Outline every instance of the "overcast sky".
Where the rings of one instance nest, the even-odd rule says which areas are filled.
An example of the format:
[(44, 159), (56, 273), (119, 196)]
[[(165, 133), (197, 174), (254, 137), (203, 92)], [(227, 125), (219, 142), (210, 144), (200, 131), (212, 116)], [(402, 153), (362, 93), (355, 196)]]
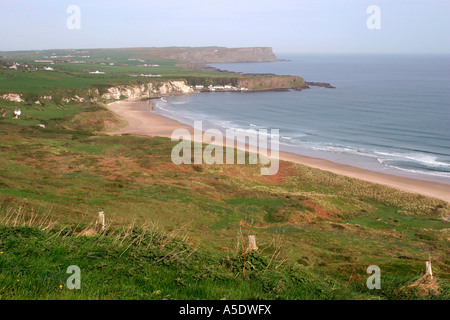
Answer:
[[(186, 46), (224, 46), (229, 47), (268, 46), (273, 47), (275, 53), (318, 53), (450, 53), (450, 0), (444, 0), (291, 0), (203, 0), (199, 1), (181, 0), (98, 0), (0, 0), (0, 50), (30, 50), (39, 49)], [(77, 5), (80, 9), (80, 29), (68, 29), (66, 22), (70, 15), (65, 12), (69, 5)], [(380, 29), (368, 29), (366, 22), (370, 15), (366, 11), (369, 5), (377, 5), (380, 9)]]

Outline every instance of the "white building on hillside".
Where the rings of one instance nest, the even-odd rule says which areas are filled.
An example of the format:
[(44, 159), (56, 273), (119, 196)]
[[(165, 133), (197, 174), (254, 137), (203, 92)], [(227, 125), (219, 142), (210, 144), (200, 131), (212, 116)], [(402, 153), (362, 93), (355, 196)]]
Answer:
[(13, 118), (17, 119), (18, 119), (18, 118), (21, 114), (21, 110), (19, 109), (15, 109), (14, 113), (15, 115), (15, 117)]

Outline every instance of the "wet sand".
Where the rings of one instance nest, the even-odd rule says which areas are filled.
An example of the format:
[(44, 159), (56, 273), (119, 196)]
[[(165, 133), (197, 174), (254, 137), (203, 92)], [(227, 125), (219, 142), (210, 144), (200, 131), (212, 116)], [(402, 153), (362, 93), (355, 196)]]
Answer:
[[(328, 160), (317, 158), (299, 155), (292, 153), (280, 151), (279, 156), (281, 160), (291, 161), (297, 163), (343, 175), (363, 180), (388, 186), (407, 192), (416, 193), (441, 199), (450, 202), (450, 185), (434, 182), (399, 176), (382, 173), (359, 168), (353, 166), (336, 163)], [(108, 108), (123, 118), (128, 121), (128, 126), (111, 134), (128, 134), (154, 136), (171, 137), (172, 133), (175, 129), (187, 129), (192, 135), (194, 131), (192, 127), (161, 115), (151, 112), (151, 102), (145, 101), (133, 101), (125, 100), (115, 102), (108, 104)]]

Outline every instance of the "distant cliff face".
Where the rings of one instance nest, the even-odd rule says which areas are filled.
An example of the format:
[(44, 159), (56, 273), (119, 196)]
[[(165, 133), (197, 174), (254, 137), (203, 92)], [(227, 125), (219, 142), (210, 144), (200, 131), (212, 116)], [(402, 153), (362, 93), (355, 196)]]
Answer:
[(213, 47), (206, 47), (204, 48), (178, 48), (156, 49), (152, 52), (162, 58), (186, 61), (193, 63), (219, 63), (248, 62), (266, 62), (277, 61), (279, 60), (274, 54), (271, 47), (259, 47), (237, 48)]
[(237, 81), (237, 86), (241, 88), (248, 88), (248, 90), (266, 90), (275, 89), (292, 88), (300, 86), (304, 84), (303, 78), (296, 76), (255, 76), (251, 77), (239, 78)]

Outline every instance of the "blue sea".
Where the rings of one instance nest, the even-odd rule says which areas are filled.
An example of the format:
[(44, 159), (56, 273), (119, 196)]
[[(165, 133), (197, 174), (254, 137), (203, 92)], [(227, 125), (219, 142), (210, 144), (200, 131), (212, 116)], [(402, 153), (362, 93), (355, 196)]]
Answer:
[(314, 87), (302, 91), (274, 92), (214, 92), (172, 97), (156, 103), (156, 112), (191, 125), (194, 120), (202, 120), (205, 128), (280, 129), (280, 150), (321, 158), (370, 170), (450, 184), (450, 55), (335, 55), (327, 54), (309, 55), (300, 55), (277, 55), (288, 62), (213, 64), (217, 69), (249, 73), (271, 73), (281, 75), (299, 75), (307, 81), (328, 82), (337, 89)]

